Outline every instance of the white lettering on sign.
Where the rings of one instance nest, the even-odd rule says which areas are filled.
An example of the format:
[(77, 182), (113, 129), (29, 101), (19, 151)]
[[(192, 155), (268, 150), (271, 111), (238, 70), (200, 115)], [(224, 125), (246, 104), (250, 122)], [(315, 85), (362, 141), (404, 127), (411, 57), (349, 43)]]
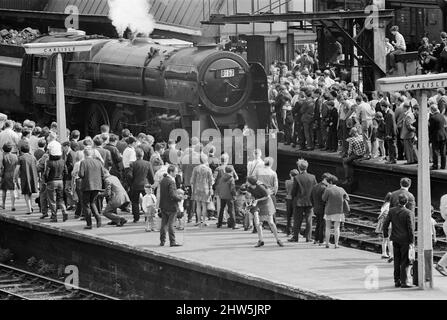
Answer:
[(45, 95), (46, 93), (46, 89), (47, 88), (43, 87), (36, 86), (36, 93), (38, 94)]
[(403, 83), (405, 90), (415, 90), (432, 89), (436, 89), (441, 87), (445, 87), (447, 85), (447, 81), (443, 80), (439, 80), (439, 81), (416, 82), (412, 83)]
[(68, 47), (54, 47), (44, 48), (43, 51), (44, 54), (63, 53), (66, 53), (75, 52), (75, 47), (70, 46)]

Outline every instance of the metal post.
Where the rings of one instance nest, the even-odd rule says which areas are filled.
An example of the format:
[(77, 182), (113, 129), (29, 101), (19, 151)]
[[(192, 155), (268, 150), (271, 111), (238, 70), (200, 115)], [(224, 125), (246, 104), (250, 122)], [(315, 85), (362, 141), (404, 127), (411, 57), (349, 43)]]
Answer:
[(419, 142), (418, 149), (418, 159), (419, 163), (418, 168), (418, 219), (417, 223), (418, 235), (417, 243), (418, 261), (418, 285), (420, 289), (426, 289), (428, 283), (430, 288), (433, 288), (433, 279), (432, 275), (433, 261), (433, 254), (431, 230), (431, 201), (430, 180), (429, 157), (429, 145), (428, 122), (428, 103), (427, 92), (423, 90), (421, 109), (419, 115), (419, 129), (418, 136)]
[(57, 103), (56, 108), (58, 129), (58, 133), (60, 142), (64, 142), (68, 140), (66, 129), (67, 128), (66, 121), (65, 96), (64, 84), (63, 67), (63, 61), (62, 56), (59, 52), (56, 57), (56, 99)]

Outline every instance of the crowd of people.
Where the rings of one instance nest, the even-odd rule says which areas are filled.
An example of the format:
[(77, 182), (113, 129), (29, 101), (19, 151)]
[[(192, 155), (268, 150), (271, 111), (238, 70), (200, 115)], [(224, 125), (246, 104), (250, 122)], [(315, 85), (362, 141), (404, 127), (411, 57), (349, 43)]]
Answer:
[[(0, 187), (3, 193), (1, 208), (5, 209), (7, 192), (11, 193), (11, 211), (15, 211), (16, 200), (22, 193), (29, 215), (34, 213), (33, 194), (38, 194), (36, 201), (42, 218), (57, 224), (61, 213), (63, 223), (69, 219), (69, 212), (73, 211), (75, 219), (85, 220), (87, 230), (93, 229), (92, 216), (96, 219), (96, 227), (102, 227), (102, 215), (110, 220), (109, 224), (121, 227), (128, 223), (123, 214), (133, 214), (133, 223), (138, 223), (143, 215), (145, 220), (144, 227), (147, 232), (159, 231), (154, 220), (161, 219), (160, 234), (160, 245), (164, 247), (168, 237), (170, 246), (180, 246), (175, 237), (175, 229), (183, 231), (187, 223), (192, 223), (195, 215), (195, 227), (207, 227), (210, 220), (217, 220), (217, 229), (223, 228), (225, 222), (229, 229), (238, 229), (241, 223), (245, 230), (258, 234), (257, 248), (264, 246), (264, 223), (268, 225), (279, 247), (284, 246), (279, 236), (276, 224), (277, 196), (279, 189), (278, 175), (273, 169), (274, 159), (270, 157), (263, 158), (261, 150), (255, 150), (251, 161), (247, 165), (247, 180), (239, 187), (235, 187), (239, 177), (225, 152), (217, 159), (212, 144), (203, 145), (198, 138), (191, 139), (190, 147), (185, 150), (179, 150), (174, 141), (155, 143), (153, 136), (141, 133), (135, 138), (129, 130), (123, 129), (121, 137), (109, 132), (109, 126), (103, 125), (98, 136), (80, 138), (80, 131), (74, 130), (69, 133), (70, 141), (58, 142), (57, 123), (45, 128), (37, 127), (34, 121), (14, 122), (0, 113), (0, 161)], [(318, 183), (316, 177), (308, 172), (309, 163), (301, 158), (285, 183), (287, 212), (287, 232), (289, 242), (298, 242), (303, 221), (307, 224), (303, 233), (305, 241), (329, 248), (332, 229), (334, 234), (334, 249), (339, 247), (340, 227), (349, 211), (349, 197), (334, 175), (325, 172)], [(401, 188), (386, 197), (376, 231), (384, 238), (382, 257), (394, 262), (396, 286), (407, 287), (408, 251), (414, 243), (415, 212), (415, 198), (409, 191), (411, 180), (405, 177), (401, 182)], [(447, 276), (446, 256), (435, 266), (439, 272)], [(447, 195), (441, 201), (441, 213), (446, 220), (447, 200)], [(312, 238), (312, 223), (315, 216), (316, 228)]]
[(167, 232), (171, 246), (179, 246), (175, 239), (175, 229), (184, 230), (186, 223), (192, 223), (194, 216), (198, 227), (207, 227), (210, 220), (217, 220), (217, 228), (222, 228), (225, 222), (230, 229), (239, 229), (237, 222), (244, 223), (246, 230), (254, 230), (259, 236), (257, 247), (264, 245), (261, 225), (265, 220), (275, 232), (278, 245), (283, 245), (279, 239), (273, 217), (276, 210), (270, 195), (278, 191), (278, 177), (272, 169), (273, 158), (262, 159), (260, 150), (255, 151), (255, 159), (248, 163), (249, 176), (245, 185), (240, 190), (236, 190), (236, 182), (239, 178), (233, 166), (229, 165), (230, 157), (226, 152), (216, 158), (213, 142), (203, 145), (198, 138), (191, 138), (190, 147), (180, 151), (175, 141), (155, 143), (155, 138), (142, 132), (135, 136), (127, 129), (122, 130), (120, 137), (112, 133), (107, 125), (103, 125), (97, 136), (82, 138), (78, 129), (68, 133), (69, 141), (59, 141), (57, 123), (40, 129), (34, 121), (26, 120), (22, 123), (8, 120), (6, 115), (0, 114), (0, 175), (0, 187), (3, 193), (2, 208), (6, 208), (6, 196), (10, 193), (11, 210), (16, 211), (16, 201), (22, 194), (25, 200), (28, 214), (34, 214), (35, 207), (32, 196), (38, 194), (36, 200), (42, 218), (54, 223), (68, 221), (70, 211), (74, 211), (74, 218), (85, 220), (87, 231), (93, 228), (92, 218), (96, 219), (96, 227), (102, 227), (102, 215), (110, 220), (109, 224), (121, 227), (128, 222), (121, 213), (132, 213), (134, 223), (138, 223), (144, 214), (146, 232), (157, 231), (155, 220), (161, 219), (160, 244), (165, 245)]
[[(329, 152), (339, 152), (344, 159), (345, 169), (345, 182), (352, 180), (350, 165), (354, 161), (362, 159), (375, 159), (383, 161), (387, 164), (396, 164), (398, 160), (406, 160), (406, 164), (417, 164), (417, 144), (419, 111), (420, 105), (413, 91), (397, 92), (372, 92), (368, 95), (364, 93), (356, 82), (350, 82), (342, 74), (337, 75), (333, 67), (322, 71), (315, 69), (318, 65), (312, 57), (313, 53), (303, 49), (290, 64), (290, 69), (287, 64), (275, 62), (270, 67), (270, 74), (268, 78), (269, 89), (268, 93), (269, 101), (272, 107), (271, 127), (280, 131), (285, 145), (299, 146), (300, 150), (307, 151), (318, 149)], [(446, 169), (446, 154), (447, 126), (446, 115), (447, 97), (445, 88), (440, 88), (429, 99), (430, 114), (428, 126), (432, 151), (433, 170)], [(391, 28), (398, 35), (398, 28)], [(396, 36), (401, 42), (406, 40)]]

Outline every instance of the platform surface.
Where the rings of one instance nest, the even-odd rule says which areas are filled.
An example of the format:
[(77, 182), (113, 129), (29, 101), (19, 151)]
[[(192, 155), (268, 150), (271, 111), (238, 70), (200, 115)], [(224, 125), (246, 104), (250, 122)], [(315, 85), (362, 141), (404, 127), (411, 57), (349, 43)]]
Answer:
[[(117, 244), (124, 244), (185, 261), (245, 275), (270, 283), (278, 284), (280, 286), (336, 299), (361, 300), (381, 299), (385, 300), (428, 299), (447, 299), (447, 277), (443, 277), (433, 270), (435, 290), (422, 291), (417, 288), (405, 289), (394, 289), (393, 274), (393, 266), (382, 259), (379, 254), (343, 247), (335, 250), (332, 244), (330, 249), (303, 242), (302, 237), (299, 243), (288, 243), (285, 234), (280, 235), (285, 244), (283, 248), (278, 247), (270, 231), (265, 232), (265, 248), (253, 248), (257, 241), (257, 235), (242, 230), (216, 229), (215, 223), (211, 222), (210, 226), (200, 229), (192, 224), (188, 225), (185, 231), (176, 231), (177, 239), (184, 246), (175, 248), (159, 247), (159, 232), (144, 232), (144, 221), (136, 224), (131, 222), (121, 228), (106, 225), (98, 229), (84, 230), (85, 221), (74, 220), (72, 211), (67, 222), (51, 223), (47, 220), (39, 220), (40, 214), (26, 215), (23, 200), (19, 198), (16, 212), (11, 212), (8, 202), (6, 210), (0, 210), (0, 215), (7, 220), (13, 219), (39, 226), (44, 229), (71, 230), (81, 239), (93, 237), (100, 241), (111, 241)], [(107, 219), (103, 217), (103, 224), (108, 223)], [(130, 222), (131, 216), (125, 216)]]

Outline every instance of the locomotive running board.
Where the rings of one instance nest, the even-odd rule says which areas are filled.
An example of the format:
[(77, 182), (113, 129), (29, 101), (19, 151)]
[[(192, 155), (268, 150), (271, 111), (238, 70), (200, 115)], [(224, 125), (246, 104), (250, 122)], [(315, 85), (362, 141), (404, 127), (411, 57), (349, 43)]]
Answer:
[[(186, 106), (183, 102), (162, 99), (157, 97), (132, 95), (122, 93), (106, 91), (81, 91), (73, 89), (67, 88), (65, 90), (65, 95), (68, 97), (74, 97), (87, 99), (91, 100), (106, 101), (117, 103), (140, 106), (144, 106), (148, 107), (166, 109), (179, 111)], [(56, 94), (56, 90), (55, 87), (50, 87), (50, 94)]]

